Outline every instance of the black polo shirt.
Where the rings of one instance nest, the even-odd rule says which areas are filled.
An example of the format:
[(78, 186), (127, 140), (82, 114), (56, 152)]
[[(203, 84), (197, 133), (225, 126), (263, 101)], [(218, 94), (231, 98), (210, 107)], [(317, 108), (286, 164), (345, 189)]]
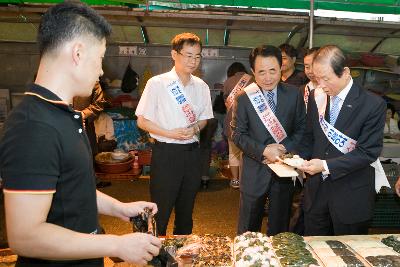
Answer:
[[(77, 232), (94, 234), (98, 232), (98, 222), (95, 178), (90, 147), (88, 139), (84, 129), (80, 112), (76, 112), (52, 92), (38, 85), (31, 85), (29, 90), (20, 104), (12, 110), (6, 122), (0, 144), (0, 168), (4, 191), (10, 193), (53, 193), (53, 198), (47, 219), (48, 223), (55, 224)], [(103, 259), (94, 259), (78, 261), (47, 261), (22, 257), (18, 257), (17, 266), (103, 266)]]

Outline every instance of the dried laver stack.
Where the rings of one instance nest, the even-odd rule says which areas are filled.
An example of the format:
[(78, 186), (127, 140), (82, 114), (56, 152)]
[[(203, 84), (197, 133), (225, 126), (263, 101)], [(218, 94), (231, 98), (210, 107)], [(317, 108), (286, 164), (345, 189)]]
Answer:
[(393, 248), (387, 246), (383, 243), (379, 241), (350, 240), (345, 242), (348, 245), (359, 254), (367, 260), (370, 265), (378, 267), (382, 266), (387, 267), (395, 267), (400, 266), (400, 254), (393, 250)]
[(257, 267), (255, 266), (272, 267), (279, 266), (278, 261), (273, 251), (270, 239), (265, 235), (261, 233), (255, 232), (248, 232), (236, 237), (234, 241), (234, 249), (233, 253), (236, 267)]
[(314, 251), (320, 259), (321, 259), (325, 266), (334, 267), (341, 267), (345, 266), (350, 267), (364, 267), (365, 265), (345, 244), (340, 241), (334, 240), (319, 241), (311, 241), (307, 243), (311, 246)]
[(306, 248), (306, 244), (301, 236), (292, 233), (284, 232), (286, 233), (281, 233), (272, 237), (272, 244), (276, 255), (279, 259), (281, 266), (283, 267), (292, 266), (290, 267), (299, 266), (303, 267), (310, 266), (319, 266), (318, 262), (313, 256), (311, 252)]
[(391, 235), (382, 239), (382, 243), (390, 247), (395, 251), (399, 253), (400, 253), (400, 238), (393, 235)]

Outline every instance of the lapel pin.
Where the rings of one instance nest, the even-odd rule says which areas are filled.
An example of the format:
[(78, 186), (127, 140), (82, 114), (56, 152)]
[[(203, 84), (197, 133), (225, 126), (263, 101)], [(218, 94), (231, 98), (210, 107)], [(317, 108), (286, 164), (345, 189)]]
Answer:
[(352, 108), (352, 105), (345, 105), (349, 108)]

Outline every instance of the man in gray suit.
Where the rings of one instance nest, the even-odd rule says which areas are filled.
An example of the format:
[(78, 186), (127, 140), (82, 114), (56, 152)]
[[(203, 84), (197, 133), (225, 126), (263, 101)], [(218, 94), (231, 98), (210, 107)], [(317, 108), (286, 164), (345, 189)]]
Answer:
[(280, 82), (282, 58), (280, 50), (273, 46), (261, 46), (252, 50), (249, 57), (250, 65), (256, 81), (248, 86), (238, 95), (234, 104), (232, 126), (232, 140), (243, 152), (243, 167), (240, 185), (240, 205), (238, 229), (238, 234), (248, 231), (260, 231), (267, 196), (270, 202), (267, 235), (274, 235), (288, 230), (291, 205), (294, 187), (291, 178), (278, 178), (266, 164), (277, 160), (277, 156), (293, 151), (302, 137), (305, 126), (305, 108), (301, 93), (297, 88)]

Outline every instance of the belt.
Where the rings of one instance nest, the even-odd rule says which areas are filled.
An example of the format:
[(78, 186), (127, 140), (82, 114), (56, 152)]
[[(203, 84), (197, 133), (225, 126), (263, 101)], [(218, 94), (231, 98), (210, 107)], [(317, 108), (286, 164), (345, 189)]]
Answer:
[(162, 147), (174, 148), (176, 149), (187, 150), (191, 150), (199, 147), (199, 142), (188, 143), (186, 144), (171, 143), (161, 142), (156, 140), (155, 143), (155, 145)]

